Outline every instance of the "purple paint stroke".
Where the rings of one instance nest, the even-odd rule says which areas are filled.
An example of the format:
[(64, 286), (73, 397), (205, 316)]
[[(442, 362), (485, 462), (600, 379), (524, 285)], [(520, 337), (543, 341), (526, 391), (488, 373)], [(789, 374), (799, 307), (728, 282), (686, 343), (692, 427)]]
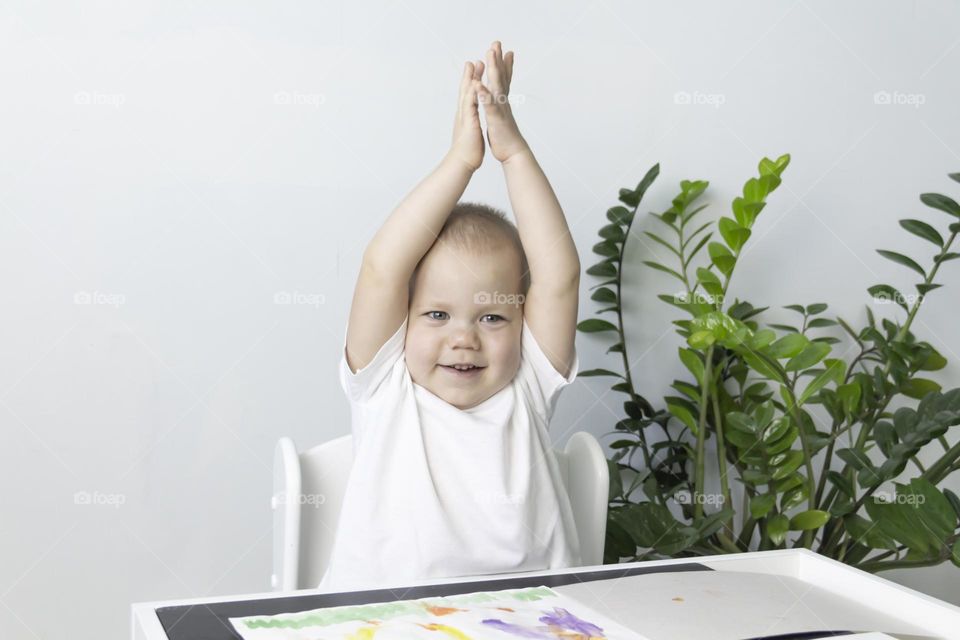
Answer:
[(555, 625), (565, 629), (577, 632), (591, 638), (603, 638), (602, 628), (594, 624), (581, 619), (570, 613), (565, 609), (558, 607), (554, 607), (554, 611), (552, 615), (549, 613), (539, 618), (539, 621), (551, 625)]
[(523, 638), (529, 638), (539, 640), (555, 640), (556, 636), (551, 633), (546, 633), (533, 629), (529, 629), (520, 625), (509, 623), (496, 619), (483, 619), (482, 623)]

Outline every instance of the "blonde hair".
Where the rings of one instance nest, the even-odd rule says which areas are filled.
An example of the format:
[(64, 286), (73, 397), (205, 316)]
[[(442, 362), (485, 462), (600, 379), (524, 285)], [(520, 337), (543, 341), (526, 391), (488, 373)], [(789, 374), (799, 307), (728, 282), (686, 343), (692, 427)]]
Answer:
[[(431, 249), (440, 242), (479, 255), (501, 248), (505, 240), (515, 249), (520, 259), (521, 276), (520, 293), (526, 295), (530, 284), (530, 275), (526, 257), (517, 227), (503, 212), (491, 206), (476, 202), (459, 202), (454, 206)], [(409, 283), (409, 299), (413, 300), (414, 283), (426, 253), (414, 270)]]

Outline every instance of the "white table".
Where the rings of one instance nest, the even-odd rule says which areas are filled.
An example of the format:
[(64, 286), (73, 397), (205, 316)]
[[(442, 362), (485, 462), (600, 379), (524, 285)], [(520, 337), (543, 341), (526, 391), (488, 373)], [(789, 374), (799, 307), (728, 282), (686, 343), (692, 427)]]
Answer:
[[(840, 629), (860, 631), (879, 631), (960, 639), (960, 608), (803, 549), (794, 549), (567, 569), (428, 581), (391, 587), (383, 600), (422, 597), (407, 594), (411, 586), (446, 585), (494, 580), (505, 584), (501, 588), (513, 588), (509, 581), (538, 576), (565, 576), (573, 582), (552, 588), (655, 640), (735, 639), (807, 630)], [(214, 605), (248, 608), (244, 615), (258, 614), (256, 601), (324, 594), (318, 589), (132, 604), (132, 640), (169, 640), (156, 610), (168, 607), (192, 607), (199, 613), (213, 613)], [(655, 569), (666, 572), (623, 576), (625, 570)], [(576, 575), (603, 571), (602, 578), (582, 582)], [(701, 564), (710, 570), (675, 571), (691, 563)], [(229, 622), (220, 631), (224, 638), (238, 637), (227, 633)], [(170, 634), (185, 633), (173, 625)], [(491, 590), (488, 581), (483, 588), (471, 590)], [(315, 606), (290, 609), (304, 610)]]

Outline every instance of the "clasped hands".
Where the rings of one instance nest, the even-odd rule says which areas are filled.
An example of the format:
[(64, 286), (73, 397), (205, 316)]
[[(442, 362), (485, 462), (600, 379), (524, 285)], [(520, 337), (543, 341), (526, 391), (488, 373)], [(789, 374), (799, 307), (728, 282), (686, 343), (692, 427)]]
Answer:
[[(503, 164), (513, 157), (528, 150), (528, 145), (520, 133), (509, 102), (509, 92), (514, 63), (514, 51), (509, 51), (504, 55), (499, 41), (494, 41), (485, 56), (486, 62), (479, 60), (465, 63), (461, 80), (450, 155), (474, 171), (481, 165), (485, 150), (484, 138), (479, 115), (479, 105), (483, 105), (486, 122), (486, 138), (493, 156)], [(487, 72), (487, 85), (482, 80), (485, 68)]]

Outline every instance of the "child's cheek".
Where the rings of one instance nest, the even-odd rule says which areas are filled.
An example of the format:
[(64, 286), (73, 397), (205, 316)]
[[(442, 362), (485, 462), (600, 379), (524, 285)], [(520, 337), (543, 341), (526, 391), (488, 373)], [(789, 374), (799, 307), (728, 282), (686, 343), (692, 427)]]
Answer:
[(511, 337), (497, 345), (495, 357), (499, 368), (506, 381), (511, 380), (519, 369), (521, 350), (519, 336)]
[(413, 372), (419, 375), (425, 375), (429, 373), (432, 368), (436, 363), (429, 344), (426, 344), (422, 335), (416, 331), (410, 331), (407, 336), (407, 341), (405, 345), (405, 355), (407, 360), (408, 368)]

